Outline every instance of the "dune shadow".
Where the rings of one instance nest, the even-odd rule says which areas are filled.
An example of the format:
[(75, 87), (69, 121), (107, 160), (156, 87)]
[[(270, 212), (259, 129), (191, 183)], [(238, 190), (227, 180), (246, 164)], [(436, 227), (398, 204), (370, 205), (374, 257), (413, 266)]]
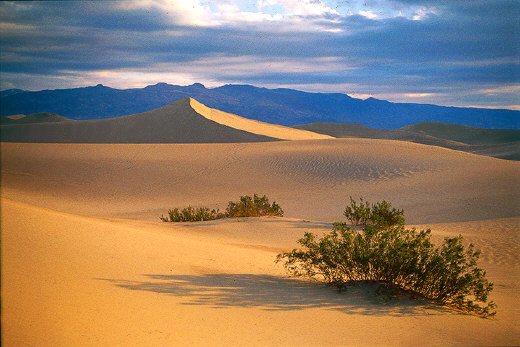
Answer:
[(203, 305), (215, 308), (246, 307), (257, 307), (266, 310), (282, 311), (301, 310), (312, 308), (320, 308), (338, 311), (349, 314), (397, 316), (421, 316), (454, 312), (448, 309), (431, 304), (425, 301), (404, 297), (383, 304), (375, 294), (376, 287), (372, 285), (358, 285), (350, 287), (341, 293), (332, 287), (320, 283), (286, 278), (269, 275), (241, 274), (205, 274), (203, 275), (145, 275), (147, 281), (134, 281), (111, 279), (101, 279), (122, 288), (135, 291), (145, 291), (180, 297), (184, 300), (183, 305)]

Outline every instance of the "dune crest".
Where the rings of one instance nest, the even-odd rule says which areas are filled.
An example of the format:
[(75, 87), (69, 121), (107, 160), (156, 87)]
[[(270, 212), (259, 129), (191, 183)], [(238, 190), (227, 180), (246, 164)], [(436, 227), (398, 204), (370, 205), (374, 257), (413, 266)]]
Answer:
[(190, 105), (197, 113), (214, 122), (236, 129), (256, 134), (270, 137), (282, 140), (302, 140), (325, 139), (331, 139), (331, 136), (320, 134), (314, 132), (286, 127), (284, 126), (271, 124), (249, 119), (215, 109), (210, 108), (192, 98), (188, 98)]
[(269, 124), (251, 120), (217, 110), (209, 108), (191, 98), (184, 98), (157, 109), (138, 114), (112, 118), (91, 120), (31, 122), (20, 122), (13, 124), (1, 124), (1, 142), (63, 143), (221, 143), (266, 142), (284, 140), (300, 140), (331, 139), (331, 136), (319, 134), (310, 131)]

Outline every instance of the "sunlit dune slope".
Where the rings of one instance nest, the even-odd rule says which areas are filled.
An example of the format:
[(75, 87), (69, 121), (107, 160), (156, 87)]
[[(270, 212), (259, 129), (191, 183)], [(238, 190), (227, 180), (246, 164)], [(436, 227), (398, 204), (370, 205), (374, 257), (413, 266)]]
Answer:
[(258, 143), (211, 144), (28, 144), (2, 143), (2, 194), (33, 204), (86, 215), (141, 218), (156, 220), (170, 208), (190, 205), (225, 208), (229, 200), (236, 200), (240, 195), (265, 194), (282, 204), (287, 216), (321, 220), (330, 222), (340, 218), (350, 196), (364, 196), (372, 201), (385, 199), (406, 210), (409, 221), (415, 223), (465, 221), (516, 216), (520, 214), (519, 191), (520, 163), (469, 154), (436, 147), (398, 141), (359, 139), (333, 139), (329, 140), (285, 141)]
[(516, 345), (519, 341), (517, 293), (520, 287), (518, 281), (518, 241), (511, 243), (515, 238), (514, 225), (518, 225), (518, 219), (490, 220), (486, 222), (440, 225), (441, 236), (463, 233), (480, 248), (485, 247), (484, 266), (496, 287), (492, 297), (500, 307), (498, 317), (488, 320), (405, 298), (385, 304), (378, 302), (370, 288), (355, 287), (341, 293), (330, 287), (316, 283), (287, 278), (281, 266), (273, 263), (277, 253), (295, 246), (295, 241), (306, 231), (321, 233), (330, 230), (330, 225), (283, 218), (258, 218), (179, 224), (92, 218), (63, 213), (2, 199), (2, 346), (164, 346), (187, 345), (194, 346), (381, 345)]
[(280, 140), (293, 140), (331, 138), (330, 136), (254, 121), (208, 108), (190, 98), (184, 98), (166, 106), (144, 113), (107, 119), (29, 124), (13, 124), (1, 126), (1, 139), (5, 142), (76, 143), (221, 143), (244, 142), (260, 142)]
[(190, 104), (194, 110), (208, 119), (227, 126), (256, 134), (284, 140), (302, 140), (325, 139), (333, 138), (331, 136), (320, 134), (310, 131), (303, 130), (277, 125), (262, 122), (245, 118), (218, 110), (207, 107), (190, 97)]

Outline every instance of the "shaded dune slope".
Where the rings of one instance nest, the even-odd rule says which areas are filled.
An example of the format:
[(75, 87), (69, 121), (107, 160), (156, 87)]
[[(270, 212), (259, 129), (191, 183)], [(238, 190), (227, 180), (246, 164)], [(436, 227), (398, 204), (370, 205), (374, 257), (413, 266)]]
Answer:
[[(10, 125), (2, 125), (1, 136), (3, 142), (78, 143), (220, 143), (243, 142), (262, 142), (283, 139), (299, 139), (330, 138), (328, 136), (247, 120), (243, 118), (208, 108), (190, 98), (184, 98), (166, 106), (144, 113), (107, 119), (49, 123)], [(288, 129), (285, 137), (283, 129)]]
[(349, 138), (354, 137), (361, 138), (382, 139), (406, 141), (436, 146), (504, 159), (513, 160), (520, 160), (520, 130), (474, 128), (467, 126), (446, 123), (430, 122), (423, 122), (393, 130), (376, 129), (354, 124), (349, 124), (317, 122), (295, 126), (294, 128), (307, 130), (340, 138)]
[(496, 144), (500, 144), (510, 142), (516, 142), (520, 141), (520, 130), (504, 129), (491, 129), (479, 128), (462, 125), (437, 122), (423, 122), (403, 127), (400, 130), (433, 136), (437, 138), (475, 145)]
[(45, 112), (41, 112), (28, 115), (21, 114), (9, 116), (0, 117), (0, 124), (4, 125), (15, 124), (40, 123), (52, 122), (73, 121), (70, 119), (53, 113)]

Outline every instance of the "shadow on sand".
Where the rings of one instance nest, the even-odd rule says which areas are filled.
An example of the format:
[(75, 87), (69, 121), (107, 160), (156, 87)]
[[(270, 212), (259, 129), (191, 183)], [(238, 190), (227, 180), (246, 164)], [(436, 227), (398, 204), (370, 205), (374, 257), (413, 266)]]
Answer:
[(406, 297), (383, 303), (375, 294), (376, 287), (372, 285), (361, 285), (350, 287), (345, 291), (339, 292), (333, 288), (320, 283), (299, 280), (267, 275), (241, 274), (206, 274), (204, 275), (145, 275), (148, 281), (132, 281), (109, 279), (100, 279), (129, 290), (154, 292), (159, 294), (172, 295), (182, 298), (184, 305), (204, 305), (216, 308), (243, 307), (258, 307), (267, 310), (276, 310), (280, 311), (301, 310), (312, 308), (320, 308), (334, 310), (349, 314), (397, 316), (422, 316), (436, 314), (455, 313), (449, 309), (433, 305), (427, 302)]

